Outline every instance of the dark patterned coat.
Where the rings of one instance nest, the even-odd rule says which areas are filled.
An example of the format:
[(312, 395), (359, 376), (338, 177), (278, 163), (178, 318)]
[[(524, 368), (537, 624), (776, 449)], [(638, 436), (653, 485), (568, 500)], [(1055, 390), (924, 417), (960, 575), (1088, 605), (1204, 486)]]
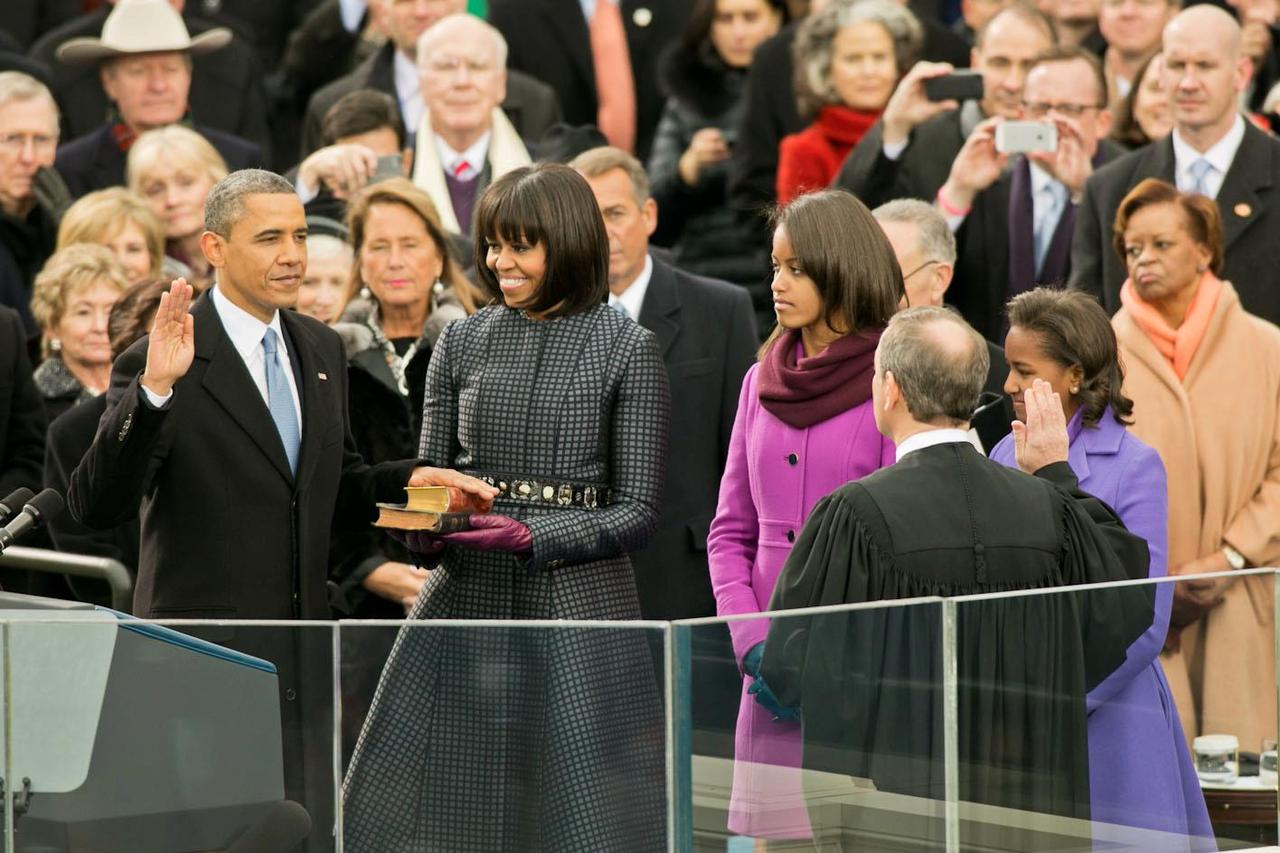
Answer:
[[(470, 627), (423, 625), (404, 628), (388, 663), (344, 785), (346, 850), (358, 853), (398, 850), (496, 851), (657, 851), (666, 847), (662, 710), (643, 629), (566, 627)], [(528, 556), (447, 548), (411, 614), (414, 619), (625, 620), (640, 616), (629, 553), (644, 544), (658, 521), (666, 454), (669, 394), (665, 370), (652, 334), (604, 305), (580, 314), (539, 322), (505, 307), (490, 307), (445, 329), (432, 356), (426, 382), (421, 455), (430, 464), (508, 477), (609, 484), (613, 504), (595, 511), (499, 499), (494, 510), (525, 522), (532, 532), (533, 550)]]

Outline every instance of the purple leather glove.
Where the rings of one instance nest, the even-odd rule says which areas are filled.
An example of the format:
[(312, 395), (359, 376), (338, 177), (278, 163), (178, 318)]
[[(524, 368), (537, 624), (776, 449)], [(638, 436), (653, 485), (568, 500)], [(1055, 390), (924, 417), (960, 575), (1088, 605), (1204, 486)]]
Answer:
[(442, 543), (487, 551), (505, 551), (515, 553), (525, 553), (532, 550), (532, 535), (528, 527), (522, 523), (504, 515), (486, 514), (473, 514), (469, 520), (470, 529), (441, 535), (437, 538)]
[(443, 551), (445, 543), (438, 537), (430, 533), (421, 531), (406, 531), (394, 529), (388, 529), (388, 534), (395, 540), (415, 554), (435, 555)]

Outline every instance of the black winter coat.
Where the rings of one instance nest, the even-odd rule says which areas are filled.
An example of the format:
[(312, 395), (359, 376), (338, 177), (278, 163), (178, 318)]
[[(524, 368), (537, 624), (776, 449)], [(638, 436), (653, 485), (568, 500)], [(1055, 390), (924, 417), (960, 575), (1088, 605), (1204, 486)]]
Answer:
[(720, 128), (730, 146), (736, 143), (737, 129), (745, 109), (744, 92), (746, 71), (728, 68), (707, 41), (695, 55), (678, 46), (663, 57), (661, 83), (668, 96), (654, 139), (648, 166), (653, 195), (659, 207), (658, 228), (652, 239), (658, 244), (672, 247), (676, 267), (691, 273), (725, 280), (759, 290), (767, 280), (767, 260), (761, 248), (748, 239), (728, 204), (727, 189), (728, 161), (702, 169), (694, 186), (687, 185), (679, 173), (679, 161), (698, 131), (708, 127)]

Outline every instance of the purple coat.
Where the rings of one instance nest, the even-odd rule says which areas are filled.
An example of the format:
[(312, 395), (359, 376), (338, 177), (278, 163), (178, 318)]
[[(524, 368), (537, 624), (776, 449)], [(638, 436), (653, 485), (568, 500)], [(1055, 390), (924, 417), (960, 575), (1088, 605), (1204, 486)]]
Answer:
[[(871, 400), (803, 430), (791, 427), (767, 411), (759, 402), (758, 364), (749, 369), (743, 384), (716, 513), (708, 538), (708, 560), (719, 617), (764, 612), (784, 563), (815, 502), (846, 483), (894, 462), (894, 445), (876, 430)], [(800, 725), (775, 721), (746, 691), (752, 679), (744, 677), (735, 741), (735, 769), (728, 828), (738, 833), (758, 837), (808, 837), (809, 827), (800, 786), (802, 747)], [(769, 630), (766, 618), (728, 623), (739, 662), (753, 645), (764, 641)]]
[[(1087, 695), (1091, 815), (1093, 820), (1186, 835), (1213, 837), (1206, 807), (1174, 702), (1158, 659), (1167, 632), (1173, 591), (1171, 584), (1157, 585), (1155, 619), (1151, 627), (1128, 648), (1125, 662)], [(1111, 506), (1127, 528), (1147, 540), (1150, 553), (1149, 578), (1167, 575), (1167, 493), (1165, 469), (1158, 453), (1126, 430), (1107, 407), (1096, 428), (1082, 428), (1082, 412), (1075, 413), (1068, 427), (1071, 438), (1068, 461), (1083, 490)], [(1016, 468), (1012, 434), (1006, 437), (991, 451), (991, 460)]]

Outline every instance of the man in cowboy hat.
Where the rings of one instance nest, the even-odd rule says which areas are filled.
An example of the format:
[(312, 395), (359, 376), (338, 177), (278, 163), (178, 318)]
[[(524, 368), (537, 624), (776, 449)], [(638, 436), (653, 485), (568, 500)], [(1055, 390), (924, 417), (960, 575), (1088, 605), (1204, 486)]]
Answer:
[[(100, 37), (78, 37), (62, 42), (55, 54), (62, 63), (98, 65), (102, 93), (114, 106), (115, 116), (78, 137), (58, 151), (57, 167), (75, 197), (92, 190), (123, 183), (127, 150), (139, 133), (182, 121), (188, 114), (193, 86), (193, 56), (201, 56), (226, 47), (233, 39), (227, 28), (211, 28), (192, 38), (179, 12), (166, 0), (119, 0), (103, 23)], [(264, 156), (258, 145), (222, 130), (198, 124), (193, 126), (218, 150), (231, 170), (261, 165)], [(241, 92), (223, 92), (235, 112), (265, 111), (260, 102), (241, 99)], [(79, 89), (90, 89), (82, 79)]]

